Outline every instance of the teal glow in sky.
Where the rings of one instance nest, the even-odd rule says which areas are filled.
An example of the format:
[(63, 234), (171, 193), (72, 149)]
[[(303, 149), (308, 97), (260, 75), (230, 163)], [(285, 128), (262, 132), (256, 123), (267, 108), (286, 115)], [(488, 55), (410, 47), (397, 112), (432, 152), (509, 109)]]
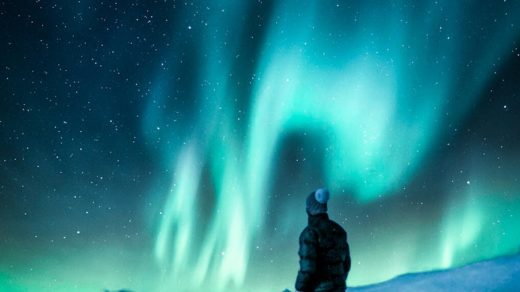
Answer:
[[(454, 267), (519, 251), (520, 234), (514, 231), (520, 223), (520, 154), (518, 85), (520, 25), (520, 6), (517, 2), (395, 1), (382, 4), (371, 1), (308, 2), (294, 1), (258, 2), (240, 1), (112, 4), (88, 1), (76, 4), (2, 5), (5, 56), (2, 89), (4, 108), (0, 122), (3, 153), (1, 193), (6, 202), (0, 211), (4, 226), (0, 248), (12, 251), (0, 258), (0, 288), (16, 291), (59, 291), (126, 288), (138, 291), (280, 291), (293, 286), (298, 267), (298, 235), (306, 225), (305, 196), (318, 187), (327, 186), (331, 192), (329, 215), (348, 230), (353, 266), (347, 285), (356, 286), (379, 282), (404, 273)], [(35, 36), (26, 36), (13, 27), (33, 28)]]
[[(237, 84), (230, 84), (234, 73), (230, 68), (247, 44), (236, 42), (235, 36), (245, 34), (235, 20), (244, 14), (243, 7), (234, 7), (227, 17), (209, 14), (210, 29), (200, 29), (200, 47), (209, 49), (200, 51), (200, 79), (209, 85), (200, 88), (201, 109), (195, 124), (195, 135), (190, 136), (175, 159), (175, 169), (155, 248), (158, 261), (172, 272), (166, 279), (194, 289), (204, 286), (226, 288), (247, 285), (245, 274), (255, 270), (256, 263), (250, 261), (250, 254), (262, 239), (268, 214), (268, 195), (273, 191), (274, 170), (285, 137), (291, 133), (312, 134), (311, 139), (320, 141), (313, 149), (320, 148), (319, 164), (311, 166), (323, 174), (322, 184), (332, 187), (337, 196), (347, 196), (361, 205), (373, 203), (405, 187), (427, 157), (448, 123), (458, 123), (478, 100), (479, 96), (519, 33), (512, 23), (514, 13), (504, 16), (499, 23), (485, 28), (486, 42), (492, 44), (485, 50), (476, 49), (471, 38), (479, 39), (479, 23), (469, 22), (480, 14), (467, 14), (467, 8), (459, 4), (442, 3), (418, 4), (395, 3), (383, 8), (364, 4), (352, 17), (340, 18), (348, 9), (333, 10), (342, 5), (353, 7), (351, 2), (323, 7), (286, 1), (274, 4), (270, 23), (264, 24), (265, 33), (251, 76), (250, 105), (244, 122), (237, 115), (241, 108), (234, 102), (240, 93)], [(419, 265), (413, 262), (407, 241), (391, 251), (395, 261), (389, 266), (362, 266), (371, 273), (353, 270), (351, 284), (371, 283), (422, 267), (443, 268), (475, 260), (483, 255), (496, 256), (499, 252), (479, 252), (474, 256), (460, 257), (486, 234), (481, 231), (490, 202), (454, 202), (442, 219), (447, 220), (437, 241), (442, 249)], [(200, 228), (205, 228), (197, 219), (196, 197), (215, 195), (214, 209), (207, 231), (201, 235)], [(208, 163), (215, 193), (199, 191), (201, 167)], [(370, 252), (353, 242), (353, 258), (362, 261)], [(193, 250), (188, 242), (202, 240), (200, 250)], [(158, 99), (174, 90), (156, 92)], [(416, 13), (422, 16), (409, 20), (407, 13)], [(233, 37), (214, 31), (233, 31)], [(345, 194), (337, 194), (346, 186), (350, 191)], [(244, 130), (236, 131), (243, 123), (248, 123)], [(293, 275), (287, 274), (287, 281), (290, 286)], [(301, 198), (309, 188), (302, 187)], [(484, 16), (487, 11), (474, 8)], [(145, 126), (153, 129), (155, 124), (151, 123)], [(293, 240), (298, 229), (291, 232)]]

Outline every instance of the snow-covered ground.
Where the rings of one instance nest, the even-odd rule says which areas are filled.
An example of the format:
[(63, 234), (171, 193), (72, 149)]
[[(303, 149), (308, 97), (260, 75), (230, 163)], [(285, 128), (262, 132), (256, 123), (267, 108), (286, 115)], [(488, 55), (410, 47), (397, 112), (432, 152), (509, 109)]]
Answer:
[(389, 291), (494, 291), (520, 291), (520, 255), (504, 257), (472, 264), (458, 268), (429, 272), (408, 274), (397, 277), (388, 281), (373, 285), (358, 287), (348, 288), (348, 292), (366, 292)]

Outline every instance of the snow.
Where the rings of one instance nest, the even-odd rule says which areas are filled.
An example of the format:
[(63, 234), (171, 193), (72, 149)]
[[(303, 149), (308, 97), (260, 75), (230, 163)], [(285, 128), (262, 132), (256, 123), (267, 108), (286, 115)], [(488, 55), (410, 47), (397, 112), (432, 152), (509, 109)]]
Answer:
[(520, 255), (498, 258), (469, 265), (458, 268), (429, 272), (408, 274), (402, 275), (388, 281), (373, 285), (349, 288), (348, 291), (361, 292), (394, 291), (520, 291)]

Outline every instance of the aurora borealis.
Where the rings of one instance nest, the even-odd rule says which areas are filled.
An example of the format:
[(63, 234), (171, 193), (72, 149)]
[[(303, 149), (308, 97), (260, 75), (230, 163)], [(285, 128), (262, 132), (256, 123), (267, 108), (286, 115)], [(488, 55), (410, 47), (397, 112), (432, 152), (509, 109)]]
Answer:
[(305, 198), (315, 188), (326, 185), (330, 190), (329, 215), (348, 231), (353, 263), (349, 287), (379, 282), (404, 273), (455, 267), (476, 261), (517, 253), (520, 249), (520, 7), (519, 1), (268, 1), (74, 1), (0, 2), (0, 95), (0, 291), (97, 291), (126, 288), (135, 291), (280, 291), (293, 286), (298, 267), (298, 235), (306, 225)]

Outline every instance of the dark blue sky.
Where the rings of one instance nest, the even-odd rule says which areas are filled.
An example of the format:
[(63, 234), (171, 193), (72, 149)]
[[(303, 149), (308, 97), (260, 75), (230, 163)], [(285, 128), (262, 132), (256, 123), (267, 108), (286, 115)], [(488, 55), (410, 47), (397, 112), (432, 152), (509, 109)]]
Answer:
[(393, 1), (383, 4), (371, 1), (343, 1), (304, 3), (293, 1), (203, 1), (197, 2), (151, 1), (112, 2), (108, 1), (1, 1), (0, 6), (0, 236), (0, 287), (12, 291), (92, 291), (125, 287), (139, 291), (200, 291), (207, 287), (228, 291), (278, 291), (292, 286), (298, 268), (297, 237), (306, 224), (304, 205), (306, 195), (322, 185), (331, 189), (330, 216), (348, 230), (354, 262), (348, 285), (375, 283), (402, 273), (452, 267), (519, 251), (520, 174), (520, 5), (514, 1), (493, 2), (481, 1)]

